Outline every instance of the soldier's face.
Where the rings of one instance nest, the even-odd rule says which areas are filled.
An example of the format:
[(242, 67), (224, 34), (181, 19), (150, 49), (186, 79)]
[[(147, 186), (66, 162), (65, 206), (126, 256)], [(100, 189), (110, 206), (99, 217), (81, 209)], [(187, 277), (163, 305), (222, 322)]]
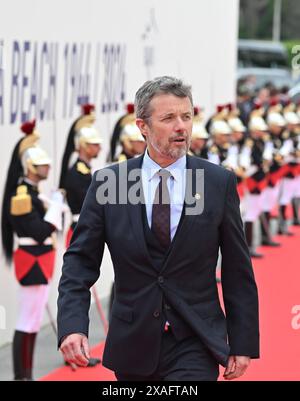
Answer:
[(131, 150), (134, 155), (141, 155), (145, 150), (146, 146), (146, 142), (144, 141), (131, 141)]
[(279, 135), (282, 131), (282, 127), (280, 127), (276, 125), (271, 125), (270, 128), (271, 133), (273, 133), (275, 135)]
[(50, 167), (50, 165), (38, 165), (40, 166), (36, 166), (37, 176), (42, 180), (47, 178), (49, 173)]
[(171, 163), (186, 154), (190, 146), (192, 130), (192, 120), (193, 114), (191, 102), (188, 97), (181, 98), (170, 94), (162, 94), (154, 97), (150, 102), (151, 114), (150, 119), (146, 121), (141, 119), (137, 119), (137, 124), (143, 134), (147, 139), (147, 146), (150, 156), (155, 160), (161, 160), (162, 162)]
[(88, 157), (92, 159), (97, 157), (101, 149), (101, 145), (99, 144), (86, 144), (86, 152)]
[(216, 144), (221, 145), (223, 145), (229, 142), (230, 138), (231, 137), (227, 134), (218, 134), (217, 136), (216, 134), (214, 140)]
[(243, 132), (234, 131), (231, 135), (231, 141), (234, 143), (239, 141), (242, 140), (244, 135)]
[(196, 150), (201, 150), (205, 147), (206, 143), (206, 139), (198, 138), (194, 138), (196, 139), (192, 139), (191, 145), (191, 149)]

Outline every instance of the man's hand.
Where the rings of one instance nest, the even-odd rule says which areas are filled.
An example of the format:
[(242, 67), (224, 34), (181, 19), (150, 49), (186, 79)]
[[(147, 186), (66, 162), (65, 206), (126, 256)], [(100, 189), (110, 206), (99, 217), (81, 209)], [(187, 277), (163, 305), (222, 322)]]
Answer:
[(60, 351), (61, 351), (64, 357), (65, 361), (71, 364), (75, 364), (79, 366), (86, 367), (88, 364), (90, 356), (88, 340), (86, 336), (82, 334), (71, 334), (66, 337), (63, 341), (60, 347)]
[(228, 362), (227, 367), (224, 373), (224, 378), (227, 380), (232, 380), (237, 378), (243, 375), (248, 367), (250, 363), (250, 357), (244, 356), (230, 356)]

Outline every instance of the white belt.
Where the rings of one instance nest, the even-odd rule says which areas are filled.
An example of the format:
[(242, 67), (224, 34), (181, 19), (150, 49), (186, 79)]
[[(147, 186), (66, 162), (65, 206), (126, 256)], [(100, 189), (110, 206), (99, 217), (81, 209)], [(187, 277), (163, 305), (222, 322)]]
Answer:
[(80, 214), (77, 214), (72, 216), (72, 221), (76, 223), (78, 222)]
[(53, 245), (53, 238), (51, 237), (46, 238), (42, 244), (41, 244), (32, 238), (30, 237), (19, 237), (18, 240), (19, 245), (24, 246), (41, 245)]

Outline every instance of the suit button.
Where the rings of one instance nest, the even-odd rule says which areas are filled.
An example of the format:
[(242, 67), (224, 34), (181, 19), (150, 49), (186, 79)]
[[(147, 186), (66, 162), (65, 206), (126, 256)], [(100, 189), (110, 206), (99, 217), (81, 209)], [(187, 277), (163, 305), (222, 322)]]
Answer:
[(163, 284), (164, 282), (164, 277), (163, 276), (159, 276), (158, 278), (158, 282), (159, 284)]
[(155, 310), (157, 311), (154, 311), (153, 315), (156, 319), (157, 318), (161, 315), (160, 314), (159, 310)]

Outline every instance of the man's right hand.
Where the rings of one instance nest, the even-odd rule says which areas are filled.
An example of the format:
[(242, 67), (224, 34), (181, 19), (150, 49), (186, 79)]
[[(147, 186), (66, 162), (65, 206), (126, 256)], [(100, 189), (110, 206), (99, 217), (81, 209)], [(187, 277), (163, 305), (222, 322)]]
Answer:
[(64, 357), (65, 361), (71, 364), (75, 364), (79, 366), (86, 367), (88, 364), (90, 356), (88, 340), (86, 336), (82, 334), (72, 334), (65, 337), (60, 347), (60, 351), (61, 351)]

